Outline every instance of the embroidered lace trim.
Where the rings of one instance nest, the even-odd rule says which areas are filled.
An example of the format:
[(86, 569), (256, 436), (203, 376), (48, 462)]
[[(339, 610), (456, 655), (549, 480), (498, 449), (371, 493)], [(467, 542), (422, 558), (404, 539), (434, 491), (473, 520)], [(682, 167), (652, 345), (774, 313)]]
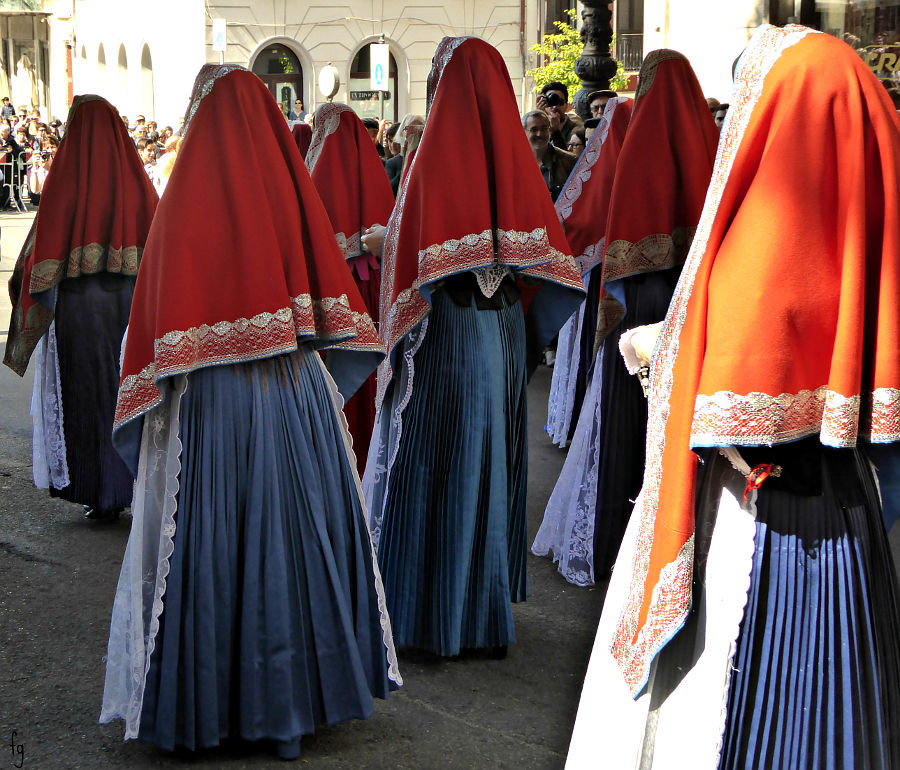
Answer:
[(488, 298), (494, 295), (504, 279), (512, 274), (508, 267), (499, 264), (495, 264), (486, 268), (479, 268), (472, 271), (475, 275), (476, 281), (483, 295)]
[(316, 128), (308, 149), (305, 161), (307, 169), (311, 175), (321, 154), (326, 139), (338, 130), (340, 123), (341, 115), (345, 112), (352, 111), (350, 107), (344, 104), (331, 102), (322, 105), (316, 110), (315, 121)]
[(107, 666), (100, 723), (107, 723), (116, 718), (125, 719), (125, 739), (137, 739), (139, 731), (146, 677), (158, 632), (176, 528), (175, 516), (180, 481), (182, 444), (179, 433), (179, 420), (181, 399), (187, 387), (187, 376), (182, 376), (165, 384), (167, 396), (159, 399), (160, 407), (144, 421), (138, 473), (132, 507), (132, 525), (114, 600), (107, 656)]
[(201, 67), (194, 84), (188, 109), (185, 116), (185, 121), (182, 130), (182, 138), (186, 136), (191, 122), (201, 102), (211, 91), (218, 79), (236, 70), (247, 70), (243, 66), (235, 64), (208, 64)]
[(111, 246), (97, 243), (90, 243), (73, 249), (66, 259), (58, 260), (47, 259), (36, 263), (33, 268), (29, 290), (32, 294), (48, 290), (65, 278), (76, 278), (83, 274), (95, 274), (100, 272), (119, 273), (127, 275), (137, 275), (143, 248), (136, 246), (125, 246), (117, 249)]
[(649, 53), (645, 58), (639, 74), (639, 80), (637, 90), (635, 96), (635, 107), (637, 107), (637, 101), (650, 90), (655, 80), (659, 65), (664, 61), (673, 60), (682, 60), (687, 61), (683, 55), (671, 49), (659, 49)]
[(674, 364), (679, 348), (679, 335), (684, 325), (687, 306), (732, 165), (753, 111), (760, 98), (765, 77), (782, 53), (812, 32), (807, 27), (789, 26), (767, 38), (763, 44), (749, 47), (738, 65), (738, 81), (749, 86), (741, 90), (728, 113), (717, 152), (713, 175), (698, 228), (678, 283), (654, 357), (647, 436), (647, 455), (643, 487), (632, 514), (639, 519), (637, 552), (628, 593), (610, 648), (631, 692), (636, 695), (647, 680), (651, 662), (661, 648), (681, 626), (690, 608), (692, 570), (682, 560), (683, 553), (664, 569), (654, 589), (649, 613), (643, 626), (638, 627), (653, 540), (661, 478), (662, 458), (665, 447), (665, 430), (670, 410)]
[(138, 374), (125, 377), (120, 385), (115, 421), (117, 426), (147, 411), (160, 402), (161, 395), (156, 383), (160, 379), (206, 366), (247, 361), (292, 351), (297, 348), (297, 338), (314, 338), (328, 346), (339, 346), (343, 349), (383, 351), (373, 323), (367, 314), (352, 311), (347, 296), (315, 300), (307, 293), (290, 299), (290, 308), (260, 313), (249, 319), (243, 318), (169, 332), (154, 342), (155, 359)]
[(352, 233), (349, 237), (343, 233), (336, 233), (335, 235), (339, 247), (345, 259), (349, 259), (364, 253), (362, 248), (361, 233)]
[(679, 227), (671, 234), (662, 233), (649, 235), (635, 243), (624, 240), (616, 240), (609, 244), (604, 260), (604, 283), (638, 274), (667, 269), (683, 262), (688, 252), (696, 230), (696, 227)]

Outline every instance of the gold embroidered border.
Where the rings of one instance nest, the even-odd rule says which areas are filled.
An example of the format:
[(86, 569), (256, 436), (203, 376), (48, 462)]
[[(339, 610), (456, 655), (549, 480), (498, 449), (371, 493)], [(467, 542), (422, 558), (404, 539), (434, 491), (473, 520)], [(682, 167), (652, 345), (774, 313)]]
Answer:
[(678, 227), (670, 234), (659, 233), (649, 235), (635, 243), (625, 240), (616, 240), (608, 245), (604, 258), (604, 282), (609, 282), (634, 275), (662, 270), (683, 263), (689, 251), (697, 227)]
[(107, 272), (128, 275), (137, 275), (143, 248), (136, 246), (126, 246), (117, 249), (111, 246), (92, 243), (73, 249), (65, 260), (41, 260), (33, 266), (29, 291), (33, 294), (48, 290), (65, 278), (76, 278), (83, 274), (95, 274), (101, 272)]
[[(679, 349), (679, 337), (685, 322), (687, 307), (733, 163), (754, 109), (759, 100), (765, 77), (785, 50), (813, 32), (807, 28), (791, 26), (781, 29), (766, 28), (757, 32), (741, 59), (737, 80), (737, 94), (723, 128), (706, 203), (659, 340), (654, 358), (646, 443), (646, 460), (643, 487), (633, 512), (639, 519), (638, 554), (635, 564), (648, 564), (657, 514), (666, 437), (665, 430), (670, 410), (674, 365)], [(638, 626), (648, 573), (635, 568), (610, 649), (632, 693), (636, 695), (647, 680), (652, 659), (680, 627), (691, 606), (690, 584), (685, 584), (680, 566), (662, 573), (654, 589), (650, 610), (643, 626)]]
[(117, 426), (145, 412), (159, 402), (160, 396), (155, 380), (212, 365), (244, 362), (292, 351), (297, 348), (297, 338), (317, 338), (341, 349), (383, 351), (373, 323), (367, 314), (352, 311), (347, 296), (315, 300), (307, 293), (290, 299), (290, 308), (282, 308), (274, 312), (262, 312), (250, 318), (241, 318), (169, 332), (154, 341), (154, 360), (139, 373), (125, 377), (120, 385), (115, 421)]

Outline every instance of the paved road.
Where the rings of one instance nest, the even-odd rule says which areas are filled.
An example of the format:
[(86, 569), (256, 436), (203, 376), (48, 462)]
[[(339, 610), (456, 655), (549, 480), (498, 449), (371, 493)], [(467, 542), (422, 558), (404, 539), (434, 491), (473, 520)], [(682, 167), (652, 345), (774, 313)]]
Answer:
[[(30, 370), (24, 381), (0, 365), (0, 770), (17, 765), (16, 746), (23, 746), (25, 768), (140, 768), (181, 766), (186, 760), (135, 742), (123, 743), (121, 725), (98, 726), (110, 608), (131, 518), (107, 527), (81, 521), (80, 508), (37, 491), (31, 483)], [(518, 640), (505, 660), (430, 661), (401, 656), (401, 670), (407, 685), (376, 706), (372, 719), (325, 728), (303, 741), (301, 765), (321, 768), (562, 768), (602, 598), (602, 589), (575, 589), (562, 579), (548, 560), (529, 557), (530, 599), (514, 608)], [(562, 463), (563, 453), (551, 446), (543, 430), (550, 371), (541, 368), (529, 388), (529, 524), (533, 536)], [(285, 766), (257, 747), (232, 746), (198, 755), (195, 765), (230, 769)], [(0, 215), (2, 253), (0, 279), (6, 283), (32, 215)], [(9, 307), (6, 292), (0, 289), (0, 327), (6, 330)]]

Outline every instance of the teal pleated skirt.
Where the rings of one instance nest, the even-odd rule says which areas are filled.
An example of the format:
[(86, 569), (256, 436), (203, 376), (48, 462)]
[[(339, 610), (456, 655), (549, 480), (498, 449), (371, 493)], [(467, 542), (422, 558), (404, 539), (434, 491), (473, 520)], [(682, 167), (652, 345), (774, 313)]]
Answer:
[[(461, 649), (504, 646), (515, 641), (511, 602), (526, 599), (526, 490), (527, 470), (525, 328), (521, 303), (502, 296), (500, 309), (477, 309), (473, 299), (469, 306), (458, 305), (443, 291), (434, 292), (425, 340), (415, 353), (412, 393), (402, 415), (402, 430), (396, 455), (387, 476), (378, 553), (396, 646), (425, 650), (444, 656), (458, 655)], [(394, 418), (391, 408), (381, 412), (382, 422)]]

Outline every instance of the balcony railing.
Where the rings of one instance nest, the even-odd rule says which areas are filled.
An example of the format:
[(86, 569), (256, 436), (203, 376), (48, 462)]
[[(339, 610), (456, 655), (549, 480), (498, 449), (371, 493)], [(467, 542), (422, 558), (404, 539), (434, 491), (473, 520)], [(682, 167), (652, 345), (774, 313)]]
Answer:
[(643, 58), (643, 35), (639, 33), (637, 34), (625, 34), (617, 33), (615, 43), (615, 58), (622, 63), (626, 72), (637, 72), (640, 70)]

